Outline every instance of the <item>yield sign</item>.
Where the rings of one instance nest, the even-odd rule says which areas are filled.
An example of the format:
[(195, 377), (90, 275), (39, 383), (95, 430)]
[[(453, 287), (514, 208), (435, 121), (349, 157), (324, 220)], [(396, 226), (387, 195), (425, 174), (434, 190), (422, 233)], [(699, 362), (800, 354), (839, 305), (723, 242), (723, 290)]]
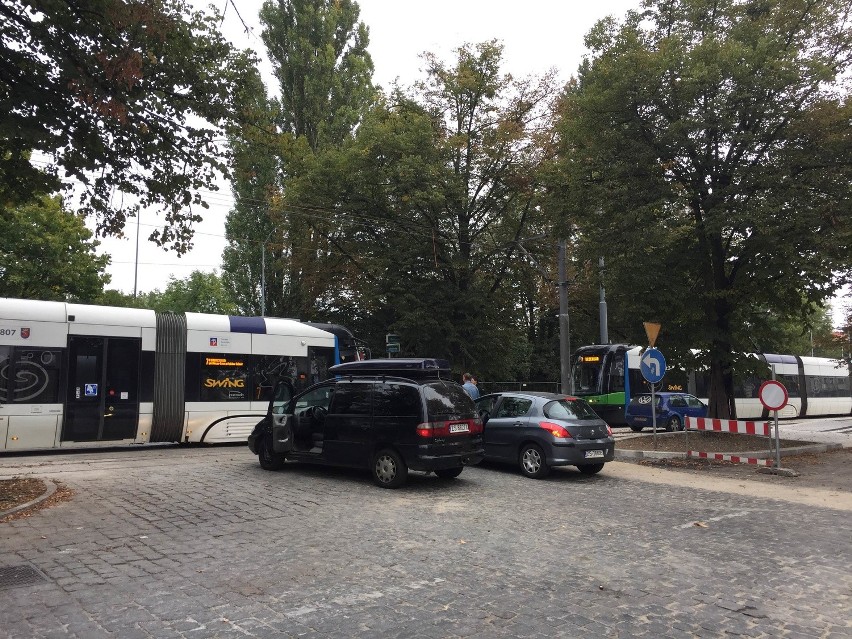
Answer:
[(655, 347), (655, 342), (657, 338), (662, 324), (649, 322), (644, 322), (645, 331), (648, 338), (648, 342), (651, 347)]

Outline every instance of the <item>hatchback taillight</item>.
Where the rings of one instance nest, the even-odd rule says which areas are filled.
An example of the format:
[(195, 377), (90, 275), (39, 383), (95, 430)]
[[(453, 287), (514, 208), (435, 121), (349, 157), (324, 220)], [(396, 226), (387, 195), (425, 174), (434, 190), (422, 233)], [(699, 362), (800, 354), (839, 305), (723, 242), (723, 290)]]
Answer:
[(613, 430), (612, 429), (608, 424), (606, 427), (607, 428), (607, 432), (609, 436), (613, 436), (614, 434)]
[(550, 422), (544, 421), (539, 423), (539, 427), (544, 429), (552, 433), (555, 437), (564, 438), (572, 438), (572, 436), (563, 426)]
[(476, 434), (483, 432), (483, 424), (481, 419), (477, 418), (468, 419), (428, 422), (418, 424), (416, 431), (418, 436), (423, 437), (450, 437), (460, 435)]

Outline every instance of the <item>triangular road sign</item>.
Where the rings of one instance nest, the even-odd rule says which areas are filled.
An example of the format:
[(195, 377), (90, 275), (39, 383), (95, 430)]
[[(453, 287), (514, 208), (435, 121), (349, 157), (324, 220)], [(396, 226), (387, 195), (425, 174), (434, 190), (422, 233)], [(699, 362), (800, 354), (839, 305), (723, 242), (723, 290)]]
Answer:
[(644, 322), (644, 325), (649, 344), (651, 347), (655, 347), (655, 342), (657, 338), (660, 331), (661, 325), (660, 323)]

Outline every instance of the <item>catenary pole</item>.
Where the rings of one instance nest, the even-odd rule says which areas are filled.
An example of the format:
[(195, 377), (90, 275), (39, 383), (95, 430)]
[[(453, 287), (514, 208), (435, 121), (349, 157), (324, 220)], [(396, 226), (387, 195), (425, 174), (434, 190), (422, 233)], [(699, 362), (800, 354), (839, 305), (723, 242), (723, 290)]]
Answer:
[(565, 394), (573, 393), (573, 381), (571, 375), (571, 361), (570, 328), (568, 305), (568, 287), (566, 261), (566, 240), (559, 241), (558, 256), (559, 315), (560, 359), (561, 392)]

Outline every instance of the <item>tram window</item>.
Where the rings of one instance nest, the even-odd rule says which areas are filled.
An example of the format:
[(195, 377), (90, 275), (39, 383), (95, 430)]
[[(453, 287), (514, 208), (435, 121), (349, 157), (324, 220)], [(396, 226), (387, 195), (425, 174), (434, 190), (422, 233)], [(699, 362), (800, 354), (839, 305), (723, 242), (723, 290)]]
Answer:
[(10, 367), (11, 367), (11, 360), (12, 346), (0, 346), (0, 401), (4, 402), (8, 402), (7, 387), (8, 381), (12, 379)]
[(798, 376), (794, 375), (780, 375), (776, 378), (785, 386), (789, 397), (800, 397), (800, 391), (799, 387)]
[(251, 358), (253, 363), (250, 377), (253, 385), (252, 397), (256, 400), (268, 402), (271, 398), (276, 381), (280, 379), (285, 379), (295, 386), (295, 382), (298, 376), (297, 358), (273, 355), (258, 355)]
[(210, 354), (202, 354), (201, 371), (201, 401), (244, 401), (249, 399), (249, 373), (245, 355), (212, 353)]
[(609, 381), (609, 392), (615, 392), (624, 391), (624, 354), (617, 354), (614, 358), (610, 372)]
[(600, 363), (588, 363), (580, 359), (575, 366), (574, 371), (574, 378), (575, 388), (577, 392), (598, 392), (598, 382), (600, 371)]
[(46, 349), (29, 349), (15, 348), (12, 357), (7, 352), (5, 361), (6, 365), (0, 364), (0, 368), (5, 370), (3, 377), (9, 376), (8, 387), (4, 389), (0, 386), (1, 398), (5, 401), (9, 401), (9, 395), (13, 403), (57, 403), (59, 396), (59, 373), (61, 365), (62, 354), (60, 350)]

